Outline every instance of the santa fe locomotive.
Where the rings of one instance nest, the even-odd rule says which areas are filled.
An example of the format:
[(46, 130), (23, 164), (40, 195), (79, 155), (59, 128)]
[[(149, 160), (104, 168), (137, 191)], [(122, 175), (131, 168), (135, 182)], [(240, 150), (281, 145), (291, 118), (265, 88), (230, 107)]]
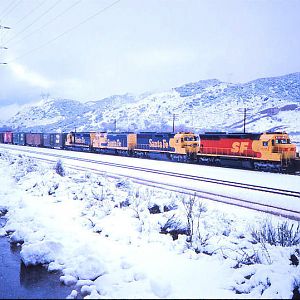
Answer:
[(229, 167), (277, 172), (285, 172), (292, 173), (300, 169), (300, 162), (299, 155), (296, 151), (296, 145), (291, 143), (289, 136), (286, 132), (242, 133), (208, 132), (201, 134), (197, 134), (190, 132), (181, 132), (177, 133), (163, 132), (141, 132), (137, 133), (129, 132), (80, 132), (58, 133), (40, 133), (8, 132), (0, 132), (0, 143), (55, 148), (67, 150), (82, 151), (115, 155), (193, 163)]

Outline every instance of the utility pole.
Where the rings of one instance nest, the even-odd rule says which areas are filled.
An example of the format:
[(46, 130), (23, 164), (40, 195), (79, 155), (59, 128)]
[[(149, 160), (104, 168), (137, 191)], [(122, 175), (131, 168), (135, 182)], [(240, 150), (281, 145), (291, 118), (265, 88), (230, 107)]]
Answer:
[(174, 134), (175, 126), (175, 114), (173, 114), (173, 132)]
[(118, 120), (114, 119), (114, 132), (116, 132), (117, 128), (117, 121)]
[(246, 131), (245, 130), (246, 116), (246, 108), (244, 108), (244, 134)]
[(177, 114), (173, 114), (173, 133), (175, 133), (175, 120), (178, 120), (176, 118), (178, 115)]

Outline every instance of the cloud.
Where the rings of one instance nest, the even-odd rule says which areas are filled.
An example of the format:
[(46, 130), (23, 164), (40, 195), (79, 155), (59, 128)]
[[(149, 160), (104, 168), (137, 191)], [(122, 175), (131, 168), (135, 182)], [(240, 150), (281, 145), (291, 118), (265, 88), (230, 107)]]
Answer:
[(131, 63), (137, 66), (142, 69), (155, 69), (159, 67), (167, 67), (178, 64), (185, 64), (190, 62), (194, 60), (196, 56), (191, 50), (185, 49), (179, 49), (155, 48), (153, 49), (148, 49), (141, 51), (129, 54), (128, 59)]
[(20, 64), (14, 63), (10, 63), (9, 66), (14, 75), (19, 79), (28, 83), (33, 86), (42, 88), (46, 89), (50, 88), (53, 84), (53, 82), (45, 78), (41, 75), (33, 71), (28, 70), (28, 69)]
[(22, 105), (14, 104), (12, 105), (2, 106), (1, 109), (0, 122), (2, 122), (14, 116), (22, 107)]

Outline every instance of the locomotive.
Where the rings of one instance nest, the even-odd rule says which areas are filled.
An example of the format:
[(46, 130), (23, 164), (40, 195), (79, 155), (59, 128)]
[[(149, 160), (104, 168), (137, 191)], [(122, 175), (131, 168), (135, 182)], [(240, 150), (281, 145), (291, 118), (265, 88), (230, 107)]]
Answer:
[(223, 166), (242, 167), (240, 168), (280, 172), (294, 172), (298, 168), (299, 161), (297, 158), (296, 145), (291, 143), (289, 136), (286, 132), (266, 132), (264, 133), (212, 133), (200, 134), (200, 150), (198, 154), (198, 160), (203, 163), (208, 162), (212, 164)]
[(291, 143), (289, 135), (285, 132), (243, 133), (209, 132), (201, 134), (196, 134), (192, 132), (180, 132), (176, 133), (166, 132), (80, 132), (58, 133), (36, 133), (14, 132), (0, 132), (0, 143), (23, 145), (79, 151), (134, 157), (182, 162), (248, 169), (276, 172), (292, 173), (300, 169), (300, 160), (295, 145)]

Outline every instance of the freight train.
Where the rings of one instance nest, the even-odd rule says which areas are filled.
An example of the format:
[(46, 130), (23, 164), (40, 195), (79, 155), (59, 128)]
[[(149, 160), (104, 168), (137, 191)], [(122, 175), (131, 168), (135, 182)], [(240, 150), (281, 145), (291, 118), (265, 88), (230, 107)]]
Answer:
[(180, 132), (176, 133), (164, 132), (141, 132), (137, 133), (129, 132), (85, 132), (49, 133), (0, 132), (0, 143), (4, 143), (78, 151), (82, 151), (123, 156), (174, 161), (227, 167), (231, 167), (276, 172), (291, 173), (300, 170), (300, 162), (299, 155), (296, 151), (296, 145), (291, 143), (289, 136), (286, 132), (242, 133), (208, 132), (201, 134), (197, 134), (190, 132)]

